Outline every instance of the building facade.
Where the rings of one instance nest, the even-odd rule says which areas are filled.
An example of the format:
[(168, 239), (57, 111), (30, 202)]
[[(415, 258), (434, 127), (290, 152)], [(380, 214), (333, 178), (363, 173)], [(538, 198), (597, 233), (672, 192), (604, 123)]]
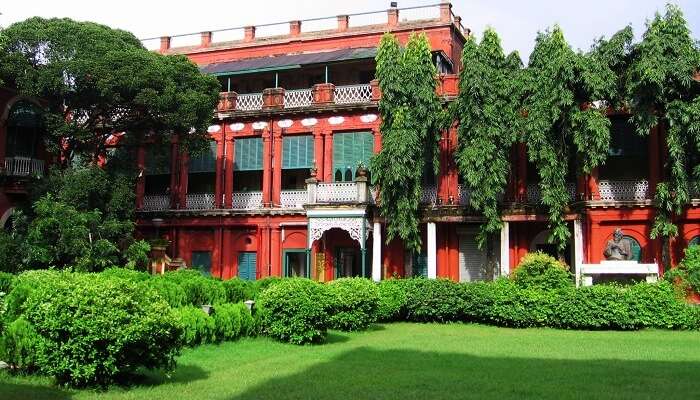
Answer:
[[(513, 146), (510, 181), (502, 203), (504, 225), (500, 236), (481, 249), (475, 243), (481, 217), (468, 208), (469, 193), (460, 180), (452, 155), (457, 145), (456, 127), (443, 131), (440, 143), (440, 174), (426, 177), (421, 218), (423, 249), (420, 254), (408, 253), (399, 239), (385, 244), (385, 222), (375, 209), (376, 190), (370, 186), (369, 158), (383, 147), (377, 105), (381, 95), (374, 78), (376, 49), (383, 33), (390, 31), (404, 44), (413, 31), (427, 34), (439, 75), (438, 94), (446, 104), (457, 96), (461, 51), (469, 33), (447, 3), (435, 5), (260, 26), (158, 39), (161, 54), (185, 54), (205, 72), (217, 76), (221, 84), (221, 99), (210, 126), (211, 146), (207, 154), (191, 158), (173, 141), (163, 155), (145, 145), (137, 151), (140, 174), (137, 189), (138, 227), (144, 237), (166, 236), (169, 241), (167, 254), (216, 277), (258, 279), (268, 276), (301, 276), (323, 281), (348, 276), (366, 276), (377, 280), (395, 276), (445, 277), (460, 281), (482, 280), (509, 273), (529, 251), (555, 252), (548, 242), (547, 216), (537, 205), (540, 199), (537, 173), (528, 162), (525, 145)], [(624, 115), (612, 115), (612, 139), (608, 161), (590, 175), (567, 177), (571, 200), (566, 217), (573, 236), (565, 256), (580, 276), (584, 265), (600, 265), (615, 230), (620, 227), (633, 252), (628, 258), (661, 273), (662, 242), (649, 238), (655, 212), (652, 200), (656, 184), (662, 177), (664, 158), (664, 131), (655, 128), (646, 138), (636, 135)], [(671, 244), (671, 260), (676, 263), (686, 246), (700, 237), (700, 200), (696, 200), (677, 221), (681, 233)]]

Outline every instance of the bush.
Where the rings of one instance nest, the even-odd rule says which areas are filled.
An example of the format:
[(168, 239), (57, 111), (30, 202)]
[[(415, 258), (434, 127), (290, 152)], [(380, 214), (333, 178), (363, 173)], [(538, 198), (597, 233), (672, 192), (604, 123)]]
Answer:
[(125, 279), (134, 282), (140, 282), (147, 281), (153, 278), (153, 276), (145, 272), (141, 272), (124, 268), (115, 267), (111, 268), (108, 268), (101, 272), (100, 274), (107, 277), (112, 277), (116, 278)]
[(200, 307), (190, 306), (185, 306), (174, 309), (176, 318), (182, 327), (182, 341), (184, 345), (192, 347), (200, 344), (216, 342), (216, 325), (213, 317), (206, 314)]
[(482, 318), (489, 323), (501, 326), (525, 328), (524, 327), (546, 326), (551, 319), (553, 307), (557, 300), (556, 292), (551, 290), (542, 290), (535, 288), (523, 288), (506, 279), (498, 279), (484, 292), (487, 296), (485, 312)]
[(363, 278), (342, 278), (329, 282), (326, 287), (329, 298), (329, 327), (345, 331), (354, 331), (367, 329), (377, 318), (376, 314), (379, 304), (379, 293), (375, 284), (370, 280)]
[(269, 276), (262, 279), (250, 282), (252, 286), (252, 291), (250, 294), (256, 298), (257, 298), (259, 294), (266, 290), (268, 288), (276, 284), (285, 280), (286, 279), (274, 276)]
[(257, 332), (255, 321), (255, 319), (246, 305), (242, 303), (238, 303), (234, 305), (239, 309), (241, 317), (241, 336), (254, 336)]
[(222, 281), (204, 276), (198, 271), (194, 270), (178, 270), (180, 271), (169, 272), (163, 275), (164, 278), (178, 284), (185, 291), (185, 298), (183, 304), (187, 304), (195, 306), (210, 305), (221, 303), (225, 303), (227, 297), (226, 290)]
[(674, 268), (666, 272), (665, 276), (666, 280), (673, 282), (678, 281), (687, 289), (692, 289), (695, 293), (700, 293), (700, 245), (692, 245), (685, 249), (685, 254), (683, 260)]
[(174, 282), (159, 276), (152, 278), (145, 282), (146, 285), (157, 292), (171, 307), (179, 307), (186, 304), (187, 298), (184, 289)]
[(143, 285), (126, 280), (107, 277), (96, 274), (77, 274), (63, 273), (61, 278), (43, 285), (31, 292), (26, 302), (25, 318), (31, 323), (42, 338), (42, 343), (37, 352), (37, 362), (40, 372), (55, 377), (59, 383), (79, 386), (96, 385), (105, 386), (114, 382), (120, 375), (132, 373), (141, 368), (158, 368), (173, 369), (181, 344), (179, 340), (182, 330), (166, 302), (152, 290)]
[(236, 277), (234, 278), (223, 281), (223, 285), (226, 293), (227, 302), (232, 303), (237, 303), (248, 300), (251, 300), (255, 298), (253, 283)]
[(221, 341), (226, 340), (233, 340), (238, 338), (241, 334), (241, 311), (237, 304), (228, 303), (224, 304), (216, 305), (213, 317), (214, 321), (216, 338)]
[(571, 288), (560, 292), (559, 300), (554, 307), (552, 326), (564, 329), (585, 329), (589, 330), (612, 329), (634, 329), (634, 324), (625, 300), (623, 287), (615, 285), (596, 285), (575, 289)]
[(629, 312), (633, 317), (633, 326), (640, 328), (685, 329), (696, 329), (700, 328), (699, 312), (698, 307), (689, 306), (683, 299), (679, 298), (672, 285), (666, 282), (655, 284), (639, 283), (626, 289), (625, 298), (629, 308)]
[(396, 321), (404, 319), (406, 312), (406, 286), (405, 282), (409, 282), (408, 280), (392, 279), (380, 281), (377, 286), (379, 298), (379, 302), (377, 310), (377, 320), (385, 322)]
[(15, 279), (15, 275), (8, 273), (4, 272), (0, 272), (0, 293), (5, 293), (6, 295), (10, 291), (12, 284)]
[(555, 258), (540, 252), (528, 253), (522, 260), (513, 273), (513, 279), (516, 284), (523, 288), (537, 288), (547, 290), (554, 290), (573, 286), (573, 281), (572, 276), (566, 265), (558, 261)]
[(419, 278), (420, 279), (413, 279), (405, 285), (406, 289), (406, 317), (408, 321), (423, 322), (441, 322), (456, 321), (462, 318), (464, 303), (460, 295), (459, 284), (447, 279), (441, 279), (431, 280)]
[(36, 355), (40, 344), (41, 338), (36, 332), (32, 325), (25, 318), (19, 318), (8, 325), (0, 338), (0, 360), (3, 360), (13, 367), (23, 371), (31, 372), (36, 369), (37, 363)]
[(327, 302), (327, 296), (323, 287), (319, 284), (307, 279), (294, 278), (283, 280), (271, 286), (258, 295), (258, 311), (262, 329), (270, 336), (279, 340), (296, 344), (317, 343), (325, 340), (328, 325)]

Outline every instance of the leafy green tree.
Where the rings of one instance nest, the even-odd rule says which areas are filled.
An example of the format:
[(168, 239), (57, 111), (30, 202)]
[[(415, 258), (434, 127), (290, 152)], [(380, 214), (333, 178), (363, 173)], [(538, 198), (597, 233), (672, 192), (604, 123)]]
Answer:
[[(700, 83), (694, 77), (700, 69), (700, 50), (697, 43), (693, 38), (680, 8), (669, 4), (664, 15), (658, 13), (648, 23), (642, 41), (634, 46), (627, 76), (627, 93), (633, 121), (640, 135), (647, 135), (654, 126), (661, 126), (666, 134), (667, 154), (662, 181), (657, 185), (655, 199), (657, 206), (657, 213), (651, 234), (652, 238), (664, 237), (664, 263), (668, 266), (668, 238), (678, 235), (678, 228), (673, 222), (673, 217), (682, 213), (690, 199), (690, 189), (697, 189), (700, 178)], [(694, 181), (691, 185), (691, 175)]]
[(418, 251), (421, 246), (419, 226), (419, 208), (423, 187), (423, 176), (428, 160), (432, 159), (435, 172), (438, 168), (437, 147), (440, 126), (443, 122), (441, 105), (435, 92), (437, 72), (432, 60), (429, 42), (424, 34), (412, 34), (404, 50), (393, 35), (387, 33), (382, 38), (378, 49), (376, 74), (382, 93), (379, 109), (381, 115), (382, 149), (371, 161), (373, 184), (380, 186), (379, 212), (387, 220), (387, 243), (396, 237), (402, 238), (407, 249)]
[(542, 195), (541, 204), (547, 209), (551, 234), (548, 240), (557, 245), (561, 253), (571, 235), (563, 218), (569, 197), (566, 185), (570, 159), (575, 159), (578, 171), (586, 174), (606, 160), (610, 139), (610, 122), (606, 115), (607, 105), (615, 95), (617, 86), (616, 77), (609, 64), (600, 56), (597, 48), (586, 54), (574, 52), (566, 41), (560, 28), (556, 26), (551, 30), (539, 33), (528, 64), (525, 88), (524, 112), (527, 116), (524, 127), (524, 140), (527, 145), (529, 160), (535, 165), (540, 179), (539, 186)]
[(504, 194), (510, 171), (510, 151), (513, 144), (519, 140), (522, 126), (521, 108), (522, 80), (522, 65), (517, 52), (505, 56), (501, 47), (500, 40), (496, 32), (489, 28), (484, 33), (483, 38), (479, 44), (473, 36), (468, 37), (462, 55), (463, 68), (460, 74), (460, 94), (453, 106), (459, 124), (456, 157), (457, 166), (470, 192), (470, 206), (484, 215), (486, 221), (482, 226), (477, 239), (480, 246), (484, 245), (489, 235), (499, 231), (502, 225), (498, 199)]
[(206, 130), (218, 99), (218, 84), (215, 78), (201, 74), (196, 66), (183, 56), (166, 56), (147, 51), (132, 33), (89, 22), (78, 22), (67, 19), (46, 19), (35, 17), (11, 25), (0, 33), (0, 78), (24, 94), (40, 98), (46, 102), (45, 122), (48, 134), (45, 140), (50, 150), (66, 153), (68, 162), (76, 155), (91, 163), (106, 154), (107, 140), (112, 134), (126, 132), (121, 143), (139, 143), (148, 135), (155, 137), (169, 137), (174, 134), (180, 135), (183, 142), (196, 148), (203, 146), (207, 138)]

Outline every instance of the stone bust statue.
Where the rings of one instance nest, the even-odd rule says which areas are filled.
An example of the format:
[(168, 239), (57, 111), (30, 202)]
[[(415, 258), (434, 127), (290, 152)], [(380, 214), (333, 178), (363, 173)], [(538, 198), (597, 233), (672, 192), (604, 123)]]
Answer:
[(607, 242), (606, 247), (604, 251), (604, 255), (606, 260), (617, 261), (621, 261), (630, 260), (632, 256), (631, 251), (631, 245), (629, 240), (624, 238), (622, 230), (618, 227), (614, 232), (612, 239)]

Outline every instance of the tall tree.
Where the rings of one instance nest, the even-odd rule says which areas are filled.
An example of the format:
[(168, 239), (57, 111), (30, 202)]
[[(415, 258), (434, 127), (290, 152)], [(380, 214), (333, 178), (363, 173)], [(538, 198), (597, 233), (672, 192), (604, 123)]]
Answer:
[(423, 176), (428, 160), (433, 159), (433, 166), (437, 171), (437, 146), (442, 112), (440, 103), (435, 91), (437, 72), (433, 62), (429, 43), (425, 34), (412, 34), (404, 50), (396, 38), (388, 33), (383, 36), (378, 49), (376, 74), (382, 93), (379, 109), (381, 115), (382, 149), (371, 161), (372, 182), (380, 187), (379, 212), (387, 220), (387, 242), (396, 237), (402, 238), (407, 249), (419, 252), (421, 245), (419, 226), (419, 207), (423, 189)]
[(146, 135), (165, 137), (178, 133), (186, 143), (205, 143), (207, 127), (218, 98), (218, 84), (215, 78), (201, 74), (196, 66), (183, 56), (166, 56), (150, 52), (130, 33), (89, 22), (78, 22), (67, 19), (46, 19), (35, 17), (12, 25), (0, 33), (0, 77), (22, 93), (40, 98), (46, 102), (47, 145), (54, 151), (68, 150), (68, 156), (79, 155), (93, 161), (104, 155), (108, 136), (126, 131), (123, 141), (140, 142)]
[(566, 41), (560, 28), (556, 26), (551, 30), (539, 33), (527, 67), (526, 96), (524, 102), (524, 111), (527, 115), (524, 129), (529, 159), (536, 167), (540, 180), (541, 203), (548, 210), (551, 233), (549, 241), (556, 244), (562, 253), (571, 234), (564, 220), (565, 209), (569, 199), (566, 184), (570, 160), (575, 159), (580, 173), (586, 174), (603, 162), (607, 156), (610, 138), (610, 122), (605, 113), (616, 88), (616, 76), (609, 66), (592, 53), (585, 54), (574, 52)]
[(469, 201), (470, 206), (484, 215), (486, 221), (482, 225), (477, 239), (480, 246), (485, 244), (488, 236), (500, 230), (502, 224), (499, 206), (499, 198), (504, 194), (510, 171), (510, 151), (513, 144), (519, 140), (522, 126), (521, 107), (522, 81), (522, 64), (517, 53), (505, 56), (497, 33), (489, 28), (484, 33), (481, 43), (477, 43), (473, 35), (468, 37), (462, 55), (463, 68), (460, 74), (459, 96), (453, 106), (456, 118), (459, 123), (458, 134), (458, 148), (456, 154), (457, 166), (470, 192)]
[[(657, 213), (651, 234), (652, 238), (664, 237), (664, 264), (669, 265), (668, 248), (668, 239), (677, 235), (679, 231), (673, 221), (674, 216), (680, 214), (689, 202), (691, 189), (700, 189), (700, 86), (697, 74), (700, 69), (700, 50), (697, 43), (692, 37), (686, 21), (679, 7), (668, 4), (664, 15), (658, 13), (648, 23), (642, 41), (634, 46), (627, 78), (627, 92), (633, 120), (640, 135), (646, 135), (657, 125), (664, 128), (667, 152), (662, 181), (657, 184), (655, 197)], [(691, 174), (694, 181), (691, 185)]]

